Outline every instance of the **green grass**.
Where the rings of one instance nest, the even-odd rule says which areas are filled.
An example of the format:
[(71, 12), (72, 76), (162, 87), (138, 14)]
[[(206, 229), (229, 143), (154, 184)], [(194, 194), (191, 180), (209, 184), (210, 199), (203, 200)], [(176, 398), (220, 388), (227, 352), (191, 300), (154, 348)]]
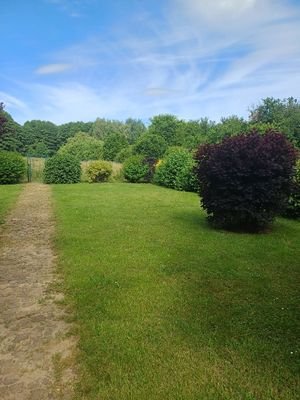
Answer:
[(15, 202), (22, 188), (22, 185), (0, 185), (0, 224), (4, 223), (5, 216), (10, 209), (11, 209)]
[(77, 388), (77, 399), (126, 400), (238, 400), (293, 400), (299, 398), (299, 316), (297, 308), (299, 304), (300, 223), (280, 219), (269, 234), (250, 235), (216, 231), (207, 226), (204, 212), (199, 209), (199, 198), (195, 194), (178, 192), (150, 185), (118, 184), (73, 185), (58, 185), (54, 187), (57, 224), (57, 246), (61, 267), (65, 277), (67, 297), (74, 305), (74, 317), (78, 326), (80, 378)]

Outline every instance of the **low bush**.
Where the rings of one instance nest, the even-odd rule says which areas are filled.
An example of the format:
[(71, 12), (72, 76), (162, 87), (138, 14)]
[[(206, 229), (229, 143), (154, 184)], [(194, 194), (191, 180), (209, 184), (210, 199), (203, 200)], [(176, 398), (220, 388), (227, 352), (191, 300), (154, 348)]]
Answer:
[(187, 150), (181, 147), (175, 147), (168, 150), (166, 156), (159, 164), (156, 168), (154, 176), (154, 182), (160, 185), (178, 190), (193, 191), (197, 191), (197, 182), (196, 177), (194, 172), (195, 162), (191, 153)]
[(102, 160), (96, 160), (98, 161), (94, 161), (90, 162), (88, 167), (87, 168), (86, 173), (88, 181), (88, 182), (92, 183), (99, 182), (106, 182), (111, 175), (113, 170), (112, 168), (112, 164), (110, 162)]
[(287, 202), (287, 205), (283, 213), (283, 216), (290, 218), (296, 219), (300, 219), (300, 160), (298, 160), (296, 164), (295, 172), (292, 184), (291, 193), (289, 198)]
[(290, 193), (294, 166), (296, 157), (296, 150), (287, 140), (284, 135), (275, 131), (269, 131), (262, 135), (254, 131), (248, 134), (243, 134), (229, 138), (218, 144), (209, 144), (200, 146), (196, 155), (197, 163), (196, 171), (199, 181), (201, 201), (209, 216), (209, 219), (217, 225), (225, 228), (252, 231), (258, 231), (266, 228), (281, 211)]
[(57, 154), (49, 159), (45, 162), (44, 173), (43, 171), (44, 182), (48, 184), (64, 184), (79, 183), (81, 174), (81, 169), (79, 160), (75, 157), (70, 155), (64, 154)]
[(0, 184), (15, 184), (20, 182), (24, 176), (26, 170), (26, 166), (24, 158), (20, 154), (13, 152), (4, 151), (0, 151)]
[(150, 166), (144, 156), (140, 155), (136, 155), (131, 157), (126, 160), (123, 166), (123, 174), (125, 179), (130, 182), (134, 183), (143, 182), (147, 182), (150, 180), (149, 175), (151, 175)]

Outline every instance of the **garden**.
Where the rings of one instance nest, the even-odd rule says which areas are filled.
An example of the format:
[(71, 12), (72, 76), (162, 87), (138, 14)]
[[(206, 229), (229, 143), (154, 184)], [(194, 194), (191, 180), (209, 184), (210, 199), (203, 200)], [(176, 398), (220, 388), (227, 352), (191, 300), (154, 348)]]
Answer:
[[(57, 142), (34, 142), (34, 128), (41, 129), (42, 123), (26, 123), (8, 140), (9, 133), (2, 134), (2, 150), (0, 154), (0, 221), (4, 222), (26, 185), (26, 157), (44, 157), (38, 172), (32, 171), (36, 181), (42, 181), (51, 188), (55, 227), (53, 244), (57, 258), (57, 272), (61, 277), (59, 288), (65, 295), (60, 305), (69, 310), (68, 318), (72, 327), (69, 333), (78, 339), (74, 361), (77, 370), (74, 399), (130, 399), (281, 400), (296, 399), (300, 390), (299, 371), (299, 341), (300, 323), (298, 315), (300, 247), (300, 171), (298, 130), (282, 117), (283, 111), (296, 104), (290, 100), (274, 101), (272, 116), (279, 107), (281, 120), (267, 121), (263, 102), (247, 122), (234, 117), (215, 124), (205, 121), (180, 121), (169, 115), (154, 117), (147, 129), (141, 122), (129, 119), (125, 124), (97, 119), (89, 128), (82, 123), (80, 132), (73, 125), (57, 128), (49, 126), (63, 142), (57, 149)], [(10, 142), (16, 146), (31, 128), (32, 143), (9, 149)]]

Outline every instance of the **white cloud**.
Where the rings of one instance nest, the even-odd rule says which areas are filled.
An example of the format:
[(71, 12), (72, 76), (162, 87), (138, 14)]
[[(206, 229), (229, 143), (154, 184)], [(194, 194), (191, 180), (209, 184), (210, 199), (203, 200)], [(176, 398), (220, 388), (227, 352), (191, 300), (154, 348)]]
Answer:
[[(196, 119), (205, 116), (216, 119), (231, 114), (246, 115), (248, 106), (267, 96), (282, 97), (299, 96), (300, 78), (300, 9), (283, 0), (170, 0), (163, 21), (143, 15), (143, 20), (137, 19), (139, 29), (137, 33), (135, 24), (127, 25), (111, 31), (110, 36), (93, 36), (51, 55), (51, 59), (54, 63), (40, 67), (35, 71), (40, 75), (53, 74), (52, 84), (42, 85), (29, 81), (26, 89), (30, 95), (35, 118), (51, 120), (57, 123), (80, 119), (93, 120), (97, 117), (117, 118), (136, 117), (146, 118), (159, 113), (174, 113), (181, 117)], [(54, 75), (72, 69), (72, 82), (69, 75)]]
[(63, 72), (72, 68), (72, 65), (70, 64), (58, 63), (54, 64), (50, 64), (42, 66), (36, 69), (35, 73), (42, 75), (55, 74)]

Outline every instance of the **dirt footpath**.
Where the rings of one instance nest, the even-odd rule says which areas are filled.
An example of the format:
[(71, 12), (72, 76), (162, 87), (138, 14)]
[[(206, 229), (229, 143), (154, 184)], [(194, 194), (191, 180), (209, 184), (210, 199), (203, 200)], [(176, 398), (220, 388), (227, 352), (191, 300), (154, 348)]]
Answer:
[(64, 321), (65, 310), (62, 304), (62, 295), (53, 289), (57, 283), (58, 277), (55, 273), (55, 258), (52, 247), (54, 228), (49, 185), (32, 183), (26, 185), (19, 198), (15, 208), (7, 218), (4, 227), (0, 228), (0, 400), (34, 400), (71, 399), (71, 389), (74, 376), (72, 369), (72, 359), (75, 347), (73, 338), (68, 335), (71, 326)]

